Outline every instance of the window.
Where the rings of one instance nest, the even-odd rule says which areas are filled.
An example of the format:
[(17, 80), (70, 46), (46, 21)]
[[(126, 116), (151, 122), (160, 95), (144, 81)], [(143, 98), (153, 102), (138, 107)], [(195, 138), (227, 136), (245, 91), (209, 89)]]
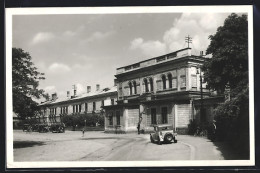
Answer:
[(73, 105), (73, 113), (75, 113), (75, 105)]
[(56, 108), (54, 108), (54, 113), (56, 116)]
[(186, 86), (186, 70), (187, 69), (183, 68), (179, 70), (180, 78), (180, 86), (181, 88), (185, 88)]
[(145, 86), (144, 90), (145, 92), (149, 92), (148, 86), (148, 82), (147, 79), (144, 79), (144, 88)]
[(60, 108), (60, 113), (63, 114), (63, 107)]
[(162, 79), (163, 89), (166, 89), (166, 76), (164, 75), (163, 74)]
[(191, 80), (192, 88), (197, 88), (197, 76), (195, 75), (191, 75)]
[(113, 125), (113, 112), (111, 112), (108, 118), (109, 122), (109, 125)]
[(136, 81), (134, 81), (133, 84), (134, 90), (134, 94), (137, 94), (137, 90)]
[(79, 111), (77, 112), (81, 112), (81, 103), (79, 106)]
[(93, 111), (97, 110), (96, 109), (96, 104), (97, 103), (93, 102)]
[(180, 84), (181, 86), (179, 87), (184, 88), (186, 87), (186, 76), (181, 76), (180, 79)]
[(157, 124), (156, 121), (156, 108), (152, 108), (151, 111), (151, 124)]
[(114, 105), (114, 99), (111, 99), (111, 105)]
[(133, 83), (129, 82), (129, 95), (132, 95), (132, 84)]
[(153, 91), (153, 79), (151, 78), (149, 79), (150, 87), (150, 91)]
[(169, 87), (170, 88), (172, 88), (172, 75), (169, 73), (168, 75)]
[(167, 107), (162, 107), (161, 111), (162, 117), (162, 124), (164, 124), (168, 123), (167, 116)]
[(116, 111), (116, 115), (117, 125), (120, 125), (120, 111)]
[(75, 105), (76, 109), (75, 113), (76, 112), (78, 112), (78, 105)]
[(85, 112), (88, 112), (88, 103), (85, 103)]
[(104, 106), (104, 100), (102, 100), (101, 105), (102, 106)]

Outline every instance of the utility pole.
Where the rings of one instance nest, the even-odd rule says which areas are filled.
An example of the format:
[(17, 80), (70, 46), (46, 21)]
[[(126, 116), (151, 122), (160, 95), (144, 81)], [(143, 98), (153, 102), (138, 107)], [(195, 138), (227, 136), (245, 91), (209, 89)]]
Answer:
[(189, 36), (185, 37), (185, 42), (188, 43), (188, 47), (189, 49), (189, 44), (192, 43), (192, 38), (188, 35)]
[(197, 66), (197, 74), (201, 75), (200, 76), (200, 97), (201, 99), (200, 104), (201, 102), (200, 107), (200, 119), (204, 121), (204, 116), (203, 105), (204, 107), (203, 102), (203, 91), (202, 84), (202, 80), (201, 67), (199, 71), (199, 69)]

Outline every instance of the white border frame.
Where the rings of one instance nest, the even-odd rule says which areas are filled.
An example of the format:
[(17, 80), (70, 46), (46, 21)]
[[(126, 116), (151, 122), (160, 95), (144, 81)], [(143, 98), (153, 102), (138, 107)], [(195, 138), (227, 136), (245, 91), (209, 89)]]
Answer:
[[(146, 7), (95, 7), (51, 8), (6, 8), (6, 144), (7, 168), (49, 168), (82, 167), (156, 167), (166, 166), (170, 167), (181, 166), (255, 166), (255, 155), (254, 112), (254, 95), (253, 50), (253, 6), (249, 5), (233, 6), (229, 5), (227, 6), (188, 6)], [(250, 160), (207, 160), (175, 161), (93, 161), (63, 162), (58, 162), (54, 161), (46, 162), (14, 162), (13, 153), (13, 131), (12, 102), (12, 63), (11, 59), (12, 55), (12, 15), (31, 15), (62, 14), (102, 14), (135, 13), (184, 13), (182, 12), (197, 13), (201, 13), (205, 12), (212, 13), (224, 13), (228, 12), (243, 13), (247, 13), (248, 15), (249, 59), (249, 102), (250, 142)]]

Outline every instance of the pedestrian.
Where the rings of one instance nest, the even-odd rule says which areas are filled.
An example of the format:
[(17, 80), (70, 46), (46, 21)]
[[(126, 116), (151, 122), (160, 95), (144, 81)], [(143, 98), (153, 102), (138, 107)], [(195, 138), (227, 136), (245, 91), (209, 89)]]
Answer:
[(84, 137), (85, 129), (86, 128), (82, 128), (82, 137)]
[(217, 129), (216, 122), (217, 121), (213, 120), (212, 125), (212, 141), (215, 141), (216, 139), (216, 131)]
[(137, 127), (138, 131), (138, 134), (140, 134), (140, 124), (139, 122)]

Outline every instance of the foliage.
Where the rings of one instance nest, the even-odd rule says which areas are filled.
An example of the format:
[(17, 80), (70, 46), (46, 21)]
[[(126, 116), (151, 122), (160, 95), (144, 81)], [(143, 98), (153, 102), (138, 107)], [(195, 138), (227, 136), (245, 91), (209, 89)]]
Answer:
[(238, 15), (233, 13), (225, 19), (224, 25), (218, 28), (216, 34), (208, 37), (212, 41), (207, 49), (207, 54), (212, 54), (212, 58), (207, 61), (203, 66), (204, 76), (205, 81), (211, 89), (219, 91), (223, 93), (228, 85), (230, 88), (230, 99), (216, 108), (214, 112), (217, 126), (216, 135), (217, 140), (223, 140), (229, 142), (233, 148), (243, 154), (245, 158), (249, 158), (249, 98), (248, 75), (248, 24), (246, 15)]
[(210, 35), (209, 38), (211, 41), (206, 51), (207, 54), (212, 54), (212, 58), (207, 62), (203, 65), (202, 69), (204, 72), (204, 79), (207, 83), (210, 88), (216, 90), (223, 92), (227, 84), (233, 89), (237, 87), (237, 85), (245, 85), (248, 81), (248, 28), (247, 15), (243, 15), (239, 16), (236, 14), (232, 13), (225, 21), (223, 26), (218, 27), (217, 31), (215, 35)]
[(65, 115), (63, 118), (63, 122), (64, 122), (66, 126), (71, 126), (73, 127), (77, 125), (80, 126), (84, 126), (85, 124), (85, 119), (86, 121), (86, 126), (96, 126), (96, 123), (98, 123), (102, 126), (104, 126), (104, 116), (101, 114), (96, 113), (94, 114), (89, 113), (91, 114), (84, 113), (86, 114), (79, 114), (69, 115)]
[(230, 100), (221, 105), (216, 108), (214, 113), (217, 123), (217, 131), (216, 135), (218, 140), (222, 140), (226, 141), (230, 143), (234, 149), (236, 149), (241, 152), (244, 156), (246, 158), (250, 157), (249, 156), (249, 99), (248, 95), (249, 89), (247, 85), (243, 90)]
[(45, 95), (43, 90), (37, 88), (39, 84), (39, 80), (41, 80), (45, 79), (43, 76), (44, 74), (37, 71), (37, 69), (33, 64), (31, 56), (26, 52), (19, 48), (13, 48), (12, 51), (12, 77), (13, 105), (13, 110), (20, 118), (24, 119), (27, 117), (33, 117), (37, 111), (38, 110), (37, 103), (31, 98), (33, 97), (37, 99), (38, 99), (43, 96), (44, 97)]

